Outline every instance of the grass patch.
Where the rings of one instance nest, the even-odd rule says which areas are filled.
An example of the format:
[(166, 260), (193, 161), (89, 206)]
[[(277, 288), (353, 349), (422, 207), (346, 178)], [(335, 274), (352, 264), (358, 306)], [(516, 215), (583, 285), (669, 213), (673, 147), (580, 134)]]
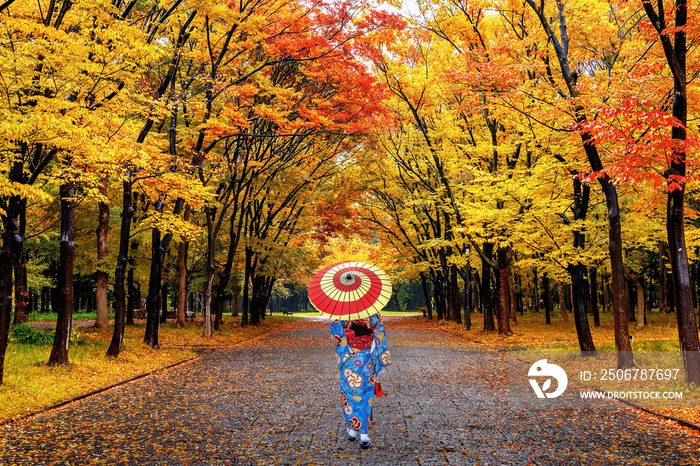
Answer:
[[(500, 348), (535, 349), (555, 349), (578, 351), (579, 345), (573, 315), (568, 315), (568, 320), (564, 320), (558, 313), (552, 316), (552, 325), (546, 325), (544, 313), (517, 315), (517, 324), (511, 324), (512, 336), (500, 335), (496, 332), (483, 332), (483, 318), (481, 314), (472, 315), (472, 329), (467, 331), (465, 325), (441, 320), (435, 324), (442, 329), (470, 341)], [(629, 333), (635, 337), (632, 345), (633, 351), (671, 351), (679, 349), (677, 327), (675, 314), (649, 313), (647, 317), (648, 324), (640, 329), (635, 328), (634, 322), (630, 322)], [(615, 349), (614, 343), (613, 314), (600, 314), (601, 327), (594, 327), (592, 316), (589, 320), (592, 337), (597, 349), (611, 351)]]
[(192, 358), (197, 354), (194, 346), (223, 346), (237, 344), (290, 322), (278, 317), (267, 317), (260, 326), (240, 327), (240, 318), (229, 317), (221, 332), (215, 332), (214, 338), (202, 338), (201, 323), (188, 323), (183, 329), (172, 323), (163, 324), (160, 329), (160, 339), (161, 349), (155, 350), (142, 343), (146, 325), (127, 326), (121, 353), (116, 359), (105, 355), (111, 339), (113, 328), (98, 329), (92, 328), (80, 329), (84, 340), (80, 345), (71, 345), (69, 355), (70, 365), (63, 367), (50, 367), (46, 365), (51, 350), (50, 346), (10, 343), (6, 352), (4, 385), (0, 387), (0, 419), (5, 420), (21, 416), (100, 388)]
[[(56, 322), (58, 317), (57, 313), (53, 312), (40, 313), (38, 312), (31, 312), (28, 316), (28, 321), (38, 321), (42, 322), (49, 321)], [(73, 320), (92, 320), (96, 319), (96, 312), (74, 312), (72, 316)], [(109, 318), (112, 319), (114, 318), (114, 312), (109, 312)]]

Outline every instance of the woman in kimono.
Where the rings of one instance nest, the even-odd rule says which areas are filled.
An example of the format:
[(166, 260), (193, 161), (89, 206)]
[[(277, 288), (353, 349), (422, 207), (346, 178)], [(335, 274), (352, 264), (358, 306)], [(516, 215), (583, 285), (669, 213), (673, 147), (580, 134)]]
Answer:
[(356, 439), (359, 431), (361, 448), (368, 448), (371, 442), (368, 432), (368, 423), (371, 414), (376, 378), (384, 366), (390, 365), (390, 355), (385, 330), (381, 322), (379, 314), (375, 314), (368, 318), (351, 321), (333, 321), (330, 328), (338, 357), (340, 381), (342, 393), (343, 411), (348, 428), (348, 439), (352, 441)]

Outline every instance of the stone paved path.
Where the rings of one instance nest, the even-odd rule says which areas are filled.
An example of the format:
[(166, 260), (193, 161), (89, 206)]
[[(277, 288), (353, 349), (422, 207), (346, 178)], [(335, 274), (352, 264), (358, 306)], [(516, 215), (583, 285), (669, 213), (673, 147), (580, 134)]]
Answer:
[(700, 436), (621, 404), (585, 405), (571, 397), (554, 410), (526, 410), (505, 393), (505, 363), (499, 354), (475, 349), (457, 338), (436, 330), (414, 329), (401, 320), (385, 319), (394, 364), (380, 376), (386, 397), (376, 400), (371, 450), (364, 451), (346, 440), (337, 390), (335, 358), (326, 324), (307, 321), (290, 330), (276, 332), (232, 348), (213, 353), (178, 367), (3, 428), (0, 443), (0, 465), (37, 464), (264, 465), (271, 464), (384, 465), (561, 465), (681, 465), (700, 464)]

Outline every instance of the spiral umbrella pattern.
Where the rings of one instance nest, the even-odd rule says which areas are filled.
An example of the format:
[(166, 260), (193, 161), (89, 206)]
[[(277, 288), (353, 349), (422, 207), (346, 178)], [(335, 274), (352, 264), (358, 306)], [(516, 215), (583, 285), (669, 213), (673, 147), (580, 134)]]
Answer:
[(392, 296), (392, 286), (387, 274), (377, 267), (369, 263), (356, 261), (347, 261), (333, 264), (322, 269), (313, 276), (308, 287), (308, 294), (310, 302), (318, 311), (331, 318), (341, 320), (353, 320), (365, 318), (377, 313), (386, 306)]

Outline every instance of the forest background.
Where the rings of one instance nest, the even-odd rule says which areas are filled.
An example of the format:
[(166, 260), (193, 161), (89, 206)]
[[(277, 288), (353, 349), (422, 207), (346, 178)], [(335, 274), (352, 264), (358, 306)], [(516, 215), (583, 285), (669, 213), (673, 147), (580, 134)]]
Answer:
[(686, 2), (558, 0), (420, 1), (411, 16), (389, 13), (402, 5), (360, 1), (253, 0), (188, 4), (181, 1), (7, 0), (0, 4), (0, 214), (3, 232), (0, 254), (0, 382), (12, 328), (26, 322), (30, 311), (54, 311), (57, 317), (49, 365), (68, 365), (73, 312), (85, 307), (96, 310), (96, 327), (114, 326), (107, 355), (120, 354), (126, 326), (144, 309), (146, 345), (158, 349), (160, 324), (171, 307), (180, 326), (201, 298), (202, 335), (209, 339), (222, 325), (224, 312), (241, 313), (241, 325), (259, 325), (272, 301), (302, 308), (307, 279), (322, 265), (345, 259), (369, 260), (389, 272), (397, 288), (393, 308), (422, 307), (426, 316), (471, 325), (471, 315), (481, 313), (484, 331), (509, 336), (518, 317), (545, 308), (545, 325), (551, 323), (553, 301), (569, 302), (581, 351), (596, 351), (588, 320), (599, 326), (599, 302), (612, 313), (618, 368), (634, 365), (628, 326), (644, 327), (649, 312), (675, 313), (687, 382), (700, 383), (700, 353), (696, 313), (698, 283), (697, 120), (698, 30)]

